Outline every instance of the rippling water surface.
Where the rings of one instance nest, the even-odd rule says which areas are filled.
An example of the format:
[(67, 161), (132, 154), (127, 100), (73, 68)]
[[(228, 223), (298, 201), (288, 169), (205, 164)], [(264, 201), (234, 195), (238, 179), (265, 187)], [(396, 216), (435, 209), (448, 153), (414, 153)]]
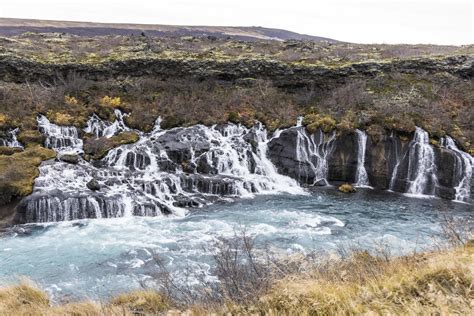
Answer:
[(11, 283), (24, 276), (37, 282), (56, 299), (63, 299), (71, 296), (77, 298), (103, 298), (138, 287), (156, 272), (156, 263), (153, 259), (154, 254), (160, 257), (169, 270), (179, 277), (185, 269), (207, 274), (212, 279), (212, 266), (209, 252), (214, 242), (221, 237), (233, 237), (236, 231), (246, 230), (247, 234), (254, 236), (261, 245), (265, 244), (275, 250), (285, 253), (320, 251), (332, 251), (341, 246), (355, 245), (370, 248), (381, 243), (390, 245), (395, 254), (431, 248), (440, 232), (440, 224), (445, 214), (472, 218), (471, 205), (436, 199), (415, 199), (394, 193), (363, 190), (353, 195), (339, 194), (333, 187), (320, 189), (309, 195), (263, 195), (226, 204), (219, 204), (191, 211), (187, 217), (157, 217), (153, 218), (137, 217), (91, 220), (38, 225), (25, 225), (9, 230), (0, 237), (0, 285)]

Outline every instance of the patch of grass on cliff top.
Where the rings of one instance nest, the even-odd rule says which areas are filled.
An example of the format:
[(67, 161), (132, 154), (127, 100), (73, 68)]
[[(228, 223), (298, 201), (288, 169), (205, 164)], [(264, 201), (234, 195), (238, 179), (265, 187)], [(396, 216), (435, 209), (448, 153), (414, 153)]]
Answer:
[(0, 201), (9, 203), (12, 198), (25, 196), (31, 193), (33, 189), (33, 184), (36, 177), (39, 176), (39, 172), (38, 167), (42, 161), (54, 158), (56, 154), (53, 150), (42, 147), (38, 145), (30, 145), (23, 152), (15, 153), (11, 155), (0, 155), (0, 191), (2, 194)]
[(83, 37), (57, 33), (43, 34), (25, 33), (25, 34), (5, 39), (2, 43), (1, 54), (24, 57), (38, 62), (51, 63), (94, 63), (142, 58), (156, 58), (189, 59), (221, 61), (237, 60), (242, 58), (249, 59), (266, 59), (301, 65), (318, 65), (337, 66), (369, 60), (374, 61), (390, 60), (396, 58), (430, 57), (466, 54), (474, 54), (474, 45), (458, 46), (412, 45), (369, 45), (345, 43), (334, 44), (326, 42), (298, 41), (288, 41), (284, 42), (263, 40), (257, 41), (244, 41), (199, 37), (180, 37), (114, 36)]

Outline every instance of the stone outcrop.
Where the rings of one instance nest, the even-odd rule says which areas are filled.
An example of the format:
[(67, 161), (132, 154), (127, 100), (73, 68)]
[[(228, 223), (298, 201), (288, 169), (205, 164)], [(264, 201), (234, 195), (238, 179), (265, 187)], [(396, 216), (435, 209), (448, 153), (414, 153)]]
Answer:
[[(413, 135), (401, 135), (388, 130), (385, 134), (367, 138), (367, 144), (365, 164), (370, 185), (375, 188), (383, 190), (389, 189), (398, 192), (407, 192), (411, 184), (416, 181), (413, 172), (421, 162), (416, 159), (418, 153), (421, 149), (412, 144)], [(298, 140), (298, 129), (304, 129), (302, 127), (284, 130), (279, 137), (275, 138), (270, 142), (268, 154), (280, 173), (287, 175), (299, 181), (300, 183), (314, 185), (314, 179), (315, 170), (321, 162), (321, 150), (308, 151), (304, 148), (298, 148), (301, 144), (301, 140)], [(431, 146), (434, 154), (433, 169), (432, 175), (425, 180), (426, 191), (419, 194), (431, 194), (427, 192), (446, 199), (455, 199), (456, 192), (455, 187), (459, 185), (462, 176), (456, 152), (447, 148)], [(354, 183), (357, 170), (357, 157), (358, 149), (356, 133), (346, 133), (337, 136), (334, 140), (326, 158), (327, 168), (327, 181), (334, 184), (346, 182)], [(316, 146), (321, 149), (329, 144), (323, 142)], [(308, 168), (306, 155), (310, 156), (311, 168)], [(309, 137), (315, 139), (321, 136), (317, 133)], [(471, 197), (473, 191), (471, 179)]]
[(157, 58), (137, 58), (128, 60), (112, 61), (100, 63), (52, 64), (42, 63), (12, 55), (0, 55), (0, 80), (16, 82), (35, 81), (51, 81), (59, 75), (66, 77), (70, 74), (74, 73), (93, 80), (117, 79), (131, 77), (144, 77), (151, 76), (161, 78), (212, 78), (226, 80), (236, 80), (246, 78), (256, 78), (269, 79), (279, 86), (299, 86), (314, 83), (326, 84), (343, 80), (348, 77), (352, 78), (372, 76), (381, 73), (399, 72), (403, 73), (430, 72), (446, 72), (467, 78), (472, 78), (474, 74), (474, 56), (451, 56), (440, 58), (420, 58), (386, 61), (370, 61), (343, 65), (336, 67), (309, 65), (291, 64), (275, 60), (259, 59), (241, 59), (217, 62), (213, 60)]

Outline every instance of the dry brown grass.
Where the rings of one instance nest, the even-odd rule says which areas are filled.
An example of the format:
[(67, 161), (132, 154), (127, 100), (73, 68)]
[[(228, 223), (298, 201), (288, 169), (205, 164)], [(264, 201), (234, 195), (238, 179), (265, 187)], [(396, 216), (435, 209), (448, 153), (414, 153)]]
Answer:
[(474, 247), (471, 245), (451, 252), (420, 255), (399, 258), (390, 262), (366, 253), (357, 253), (349, 260), (328, 263), (323, 267), (315, 270), (309, 275), (297, 275), (288, 277), (278, 282), (271, 292), (262, 297), (257, 309), (263, 311), (273, 311), (277, 313), (305, 315), (362, 314), (395, 314), (395, 315), (440, 313), (445, 314), (469, 314), (474, 303)]

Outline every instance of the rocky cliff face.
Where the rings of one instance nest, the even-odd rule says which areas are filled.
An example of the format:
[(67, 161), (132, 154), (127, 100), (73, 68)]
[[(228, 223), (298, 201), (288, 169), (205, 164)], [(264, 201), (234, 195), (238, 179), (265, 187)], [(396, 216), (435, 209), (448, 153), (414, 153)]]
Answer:
[[(334, 137), (326, 135), (319, 131), (311, 136), (303, 127), (295, 127), (282, 132), (278, 138), (274, 138), (269, 144), (269, 156), (281, 173), (296, 179), (301, 183), (315, 185), (322, 183), (324, 179), (331, 183), (349, 182), (356, 183), (357, 179), (358, 168), (362, 167), (366, 170), (369, 185), (374, 188), (418, 195), (434, 195), (446, 199), (467, 201), (472, 190), (472, 157), (458, 150), (456, 146), (433, 146), (428, 143), (427, 134), (420, 129), (409, 139), (404, 135), (400, 135), (395, 132), (387, 132), (376, 140), (368, 136), (366, 145), (364, 166), (358, 166), (360, 150), (357, 133), (348, 133)], [(312, 144), (309, 147), (302, 139)]]
[(437, 73), (444, 72), (466, 78), (472, 78), (474, 74), (474, 57), (469, 55), (463, 56), (452, 56), (440, 58), (418, 58), (385, 62), (369, 62), (351, 63), (334, 67), (317, 65), (291, 64), (275, 60), (248, 59), (228, 60), (217, 62), (213, 60), (185, 59), (142, 58), (120, 61), (111, 61), (99, 63), (54, 64), (42, 63), (9, 55), (0, 55), (0, 80), (17, 82), (34, 81), (54, 81), (59, 75), (65, 78), (72, 73), (91, 80), (122, 79), (133, 77), (176, 78), (193, 78), (233, 80), (244, 78), (258, 78), (272, 80), (277, 86), (298, 86), (316, 83), (324, 85), (333, 82), (343, 81), (347, 78), (364, 78), (383, 73), (417, 73), (421, 71), (429, 73)]

